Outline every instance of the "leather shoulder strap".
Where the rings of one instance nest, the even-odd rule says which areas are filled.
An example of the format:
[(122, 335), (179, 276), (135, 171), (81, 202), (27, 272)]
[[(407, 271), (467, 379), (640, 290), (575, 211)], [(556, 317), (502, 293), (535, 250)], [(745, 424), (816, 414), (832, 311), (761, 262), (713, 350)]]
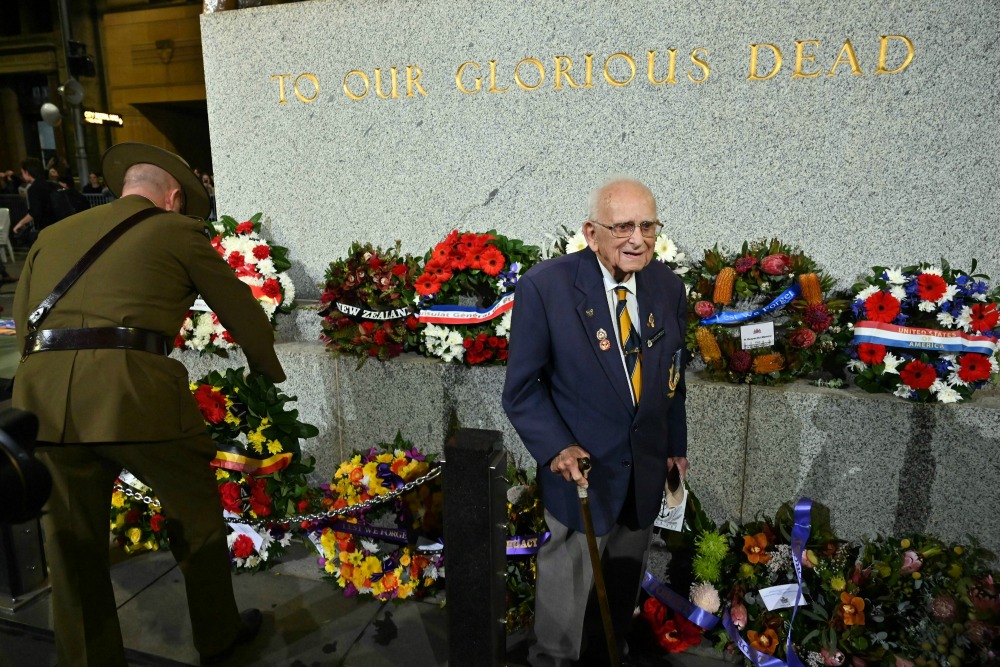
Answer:
[(150, 207), (137, 212), (110, 230), (93, 245), (70, 270), (51, 292), (30, 315), (28, 319), (28, 331), (35, 331), (57, 302), (73, 285), (103, 252), (115, 242), (120, 236), (140, 222), (151, 216), (165, 211), (157, 207)]

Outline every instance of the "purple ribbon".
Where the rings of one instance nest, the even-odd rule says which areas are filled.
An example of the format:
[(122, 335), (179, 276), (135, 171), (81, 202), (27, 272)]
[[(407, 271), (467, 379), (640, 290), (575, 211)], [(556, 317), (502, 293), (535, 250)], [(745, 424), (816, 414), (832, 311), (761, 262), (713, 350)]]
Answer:
[(408, 544), (410, 541), (408, 532), (404, 529), (400, 528), (392, 528), (375, 526), (363, 523), (351, 523), (341, 520), (335, 520), (329, 525), (332, 530), (339, 532), (377, 539), (403, 545)]
[(547, 531), (543, 533), (525, 536), (515, 536), (508, 539), (506, 543), (506, 555), (532, 555), (537, 554), (541, 546), (549, 540), (551, 533)]
[(801, 558), (811, 531), (811, 515), (812, 501), (808, 498), (801, 498), (796, 504), (794, 511), (794, 523), (790, 537), (793, 563), (796, 572), (798, 587), (786, 642), (787, 663), (779, 659), (762, 653), (748, 645), (732, 622), (730, 611), (727, 609), (723, 617), (723, 626), (731, 640), (735, 643), (750, 662), (759, 667), (805, 667), (792, 648), (792, 630), (803, 587)]
[(696, 625), (707, 631), (716, 627), (721, 619), (694, 604), (655, 578), (650, 572), (646, 571), (641, 585), (644, 590), (663, 604)]

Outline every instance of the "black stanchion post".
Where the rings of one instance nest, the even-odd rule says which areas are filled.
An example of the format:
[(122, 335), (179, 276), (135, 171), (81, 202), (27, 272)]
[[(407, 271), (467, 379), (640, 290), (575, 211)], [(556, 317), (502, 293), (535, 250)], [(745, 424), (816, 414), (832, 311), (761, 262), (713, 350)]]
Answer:
[(479, 667), (504, 665), (506, 635), (504, 623), (505, 612), (506, 528), (507, 455), (499, 432), (475, 429), (460, 429), (445, 446), (444, 480), (444, 520), (449, 663), (453, 667), (474, 666)]

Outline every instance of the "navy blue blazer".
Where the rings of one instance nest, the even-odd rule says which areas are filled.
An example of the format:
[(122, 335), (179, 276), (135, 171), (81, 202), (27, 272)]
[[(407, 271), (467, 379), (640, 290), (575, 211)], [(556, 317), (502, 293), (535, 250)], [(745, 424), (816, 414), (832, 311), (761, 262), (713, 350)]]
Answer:
[[(640, 332), (642, 355), (642, 395), (636, 410), (618, 349), (598, 258), (589, 248), (540, 263), (518, 279), (502, 407), (537, 464), (544, 507), (566, 526), (583, 531), (576, 485), (551, 472), (547, 463), (563, 449), (575, 443), (590, 453), (589, 493), (596, 534), (607, 535), (622, 512), (631, 475), (635, 478), (636, 514), (642, 527), (652, 524), (658, 514), (667, 474), (667, 458), (685, 456), (687, 439), (683, 372), (686, 302), (684, 285), (668, 267), (654, 260), (635, 276), (640, 311), (636, 327)], [(668, 387), (671, 365), (681, 373), (675, 389)], [(598, 332), (603, 329), (612, 346), (602, 351)]]

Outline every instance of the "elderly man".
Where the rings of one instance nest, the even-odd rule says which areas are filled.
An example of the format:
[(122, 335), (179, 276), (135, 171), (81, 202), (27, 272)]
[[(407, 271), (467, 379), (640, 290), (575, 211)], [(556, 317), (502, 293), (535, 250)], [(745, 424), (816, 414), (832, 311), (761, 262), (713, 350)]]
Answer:
[[(651, 261), (659, 228), (655, 200), (649, 189), (634, 180), (613, 180), (592, 193), (589, 219), (582, 226), (589, 248), (538, 264), (524, 275), (517, 286), (503, 404), (510, 421), (537, 462), (545, 516), (552, 534), (539, 553), (533, 640), (528, 656), (531, 665), (607, 664), (608, 656), (592, 584), (593, 578), (576, 486), (587, 487), (602, 559), (615, 633), (620, 638), (627, 632), (638, 594), (653, 522), (658, 514), (669, 469), (686, 474), (686, 427), (683, 364), (686, 306), (684, 285), (664, 264)], [(586, 475), (579, 463), (586, 457), (593, 466)]]
[[(187, 310), (200, 293), (242, 347), (251, 368), (277, 382), (286, 378), (273, 349), (273, 330), (250, 290), (212, 248), (199, 218), (208, 212), (208, 196), (183, 159), (162, 149), (135, 143), (112, 146), (102, 159), (108, 185), (121, 199), (87, 210), (43, 231), (27, 256), (13, 306), (22, 356), (12, 403), (39, 416), (39, 455), (51, 470), (55, 485), (44, 517), (59, 665), (126, 666), (108, 565), (108, 506), (115, 478), (124, 467), (154, 489), (167, 515), (171, 550), (184, 576), (194, 643), (204, 663), (220, 662), (237, 644), (251, 640), (262, 620), (258, 610), (238, 611), (231, 582), (226, 535), (216, 485), (209, 463), (216, 452), (189, 388), (186, 368), (167, 356)], [(82, 272), (78, 261), (116, 227), (121, 235)], [(42, 319), (39, 304), (51, 303), (61, 281), (70, 273), (80, 274)]]

